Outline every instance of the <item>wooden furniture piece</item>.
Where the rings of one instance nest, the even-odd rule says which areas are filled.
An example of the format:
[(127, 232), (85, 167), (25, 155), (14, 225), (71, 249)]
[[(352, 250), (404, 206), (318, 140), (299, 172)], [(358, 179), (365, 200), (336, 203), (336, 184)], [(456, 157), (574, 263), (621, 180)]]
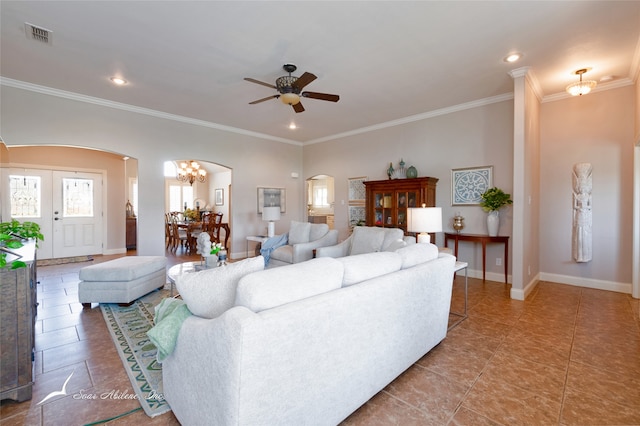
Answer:
[(126, 217), (126, 250), (136, 249), (137, 241), (137, 217)]
[(429, 177), (420, 177), (422, 178), (369, 181), (364, 182), (366, 188), (365, 215), (367, 226), (375, 226), (395, 228), (401, 228), (407, 235), (407, 207), (421, 207), (423, 203), (428, 207), (435, 207), (437, 178)]
[(445, 233), (444, 236), (445, 247), (448, 247), (448, 239), (455, 239), (454, 254), (457, 259), (458, 253), (458, 245), (459, 241), (467, 241), (482, 244), (482, 261), (483, 281), (485, 281), (486, 259), (486, 247), (487, 243), (500, 243), (504, 244), (504, 259), (505, 283), (507, 283), (508, 265), (508, 236), (492, 236), (480, 234)]
[(35, 242), (27, 242), (23, 247), (14, 251), (23, 256), (20, 260), (27, 262), (27, 267), (13, 270), (6, 268), (0, 269), (0, 344), (2, 348), (0, 367), (0, 400), (11, 399), (19, 402), (31, 399), (33, 380), (33, 368), (32, 364), (34, 359), (35, 320), (37, 312), (37, 286), (36, 253)]

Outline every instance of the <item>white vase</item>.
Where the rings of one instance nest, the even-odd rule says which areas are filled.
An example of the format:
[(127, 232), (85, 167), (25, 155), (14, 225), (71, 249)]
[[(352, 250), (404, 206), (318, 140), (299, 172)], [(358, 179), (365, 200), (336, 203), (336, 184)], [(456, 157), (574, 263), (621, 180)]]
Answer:
[(488, 232), (489, 236), (496, 236), (498, 235), (499, 223), (499, 211), (495, 210), (490, 212), (489, 213), (487, 217), (487, 224)]
[(205, 264), (207, 268), (213, 268), (217, 266), (218, 258), (218, 256), (216, 255), (207, 255), (209, 256), (204, 256), (205, 260)]

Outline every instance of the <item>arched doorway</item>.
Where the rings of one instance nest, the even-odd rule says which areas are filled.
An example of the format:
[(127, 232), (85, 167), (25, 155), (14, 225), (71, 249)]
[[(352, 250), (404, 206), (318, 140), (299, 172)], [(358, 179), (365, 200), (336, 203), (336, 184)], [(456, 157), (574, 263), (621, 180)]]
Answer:
[(332, 176), (321, 174), (307, 179), (307, 209), (308, 221), (312, 223), (327, 223), (330, 229), (334, 229), (334, 212), (335, 198), (334, 179)]
[(70, 257), (97, 254), (115, 254), (125, 252), (126, 206), (127, 199), (130, 195), (125, 185), (127, 174), (137, 179), (137, 162), (133, 161), (126, 167), (125, 157), (121, 154), (78, 147), (54, 146), (6, 146), (7, 160), (3, 160), (2, 181), (20, 191), (26, 188), (25, 183), (29, 181), (30, 192), (22, 191), (35, 199), (31, 201), (30, 208), (19, 211), (14, 207), (18, 204), (12, 197), (17, 197), (17, 191), (8, 186), (2, 188), (2, 214), (3, 220), (13, 217), (38, 223), (45, 238), (39, 245), (38, 259)]
[[(207, 212), (222, 214), (223, 222), (229, 223), (231, 216), (231, 191), (232, 169), (206, 160), (195, 160), (191, 159), (179, 159), (164, 162), (165, 190), (165, 212), (183, 212), (187, 209), (196, 211), (200, 213)], [(177, 179), (179, 164), (190, 161), (197, 161), (198, 167), (206, 172), (203, 183), (197, 179), (192, 182)], [(224, 235), (225, 241), (229, 235)]]

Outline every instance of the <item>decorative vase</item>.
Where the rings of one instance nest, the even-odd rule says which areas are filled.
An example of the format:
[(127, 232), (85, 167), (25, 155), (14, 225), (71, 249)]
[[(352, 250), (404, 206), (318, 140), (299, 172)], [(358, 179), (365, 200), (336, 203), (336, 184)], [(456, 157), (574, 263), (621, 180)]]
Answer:
[(464, 217), (458, 214), (457, 213), (454, 217), (453, 227), (459, 234), (464, 227)]
[(208, 268), (213, 268), (217, 266), (218, 260), (218, 256), (214, 255), (207, 255), (209, 256), (204, 256), (205, 260), (205, 266)]
[(496, 210), (492, 210), (494, 211), (490, 211), (487, 217), (487, 222), (488, 232), (489, 236), (496, 236), (498, 235), (499, 223), (499, 212)]
[(410, 166), (407, 170), (406, 173), (406, 177), (409, 178), (417, 178), (417, 170), (414, 166)]

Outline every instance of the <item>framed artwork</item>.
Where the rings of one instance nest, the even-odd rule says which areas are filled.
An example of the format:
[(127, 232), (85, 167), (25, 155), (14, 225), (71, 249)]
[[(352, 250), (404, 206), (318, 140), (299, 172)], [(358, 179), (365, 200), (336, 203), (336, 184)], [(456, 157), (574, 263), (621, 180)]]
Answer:
[(219, 189), (215, 189), (215, 204), (216, 206), (220, 206), (224, 205), (224, 190), (221, 188), (217, 188)]
[(481, 194), (492, 187), (493, 166), (484, 166), (482, 167), (476, 167), (456, 169), (452, 169), (452, 186), (451, 203), (453, 206), (460, 205), (478, 205), (481, 200)]
[(348, 199), (350, 205), (364, 205), (366, 196), (366, 188), (364, 182), (368, 179), (365, 177), (357, 177), (353, 178), (348, 178)]
[(281, 213), (286, 213), (286, 190), (283, 188), (271, 188), (259, 187), (258, 190), (257, 203), (258, 213), (261, 214), (263, 210), (263, 207), (272, 207), (279, 206)]

